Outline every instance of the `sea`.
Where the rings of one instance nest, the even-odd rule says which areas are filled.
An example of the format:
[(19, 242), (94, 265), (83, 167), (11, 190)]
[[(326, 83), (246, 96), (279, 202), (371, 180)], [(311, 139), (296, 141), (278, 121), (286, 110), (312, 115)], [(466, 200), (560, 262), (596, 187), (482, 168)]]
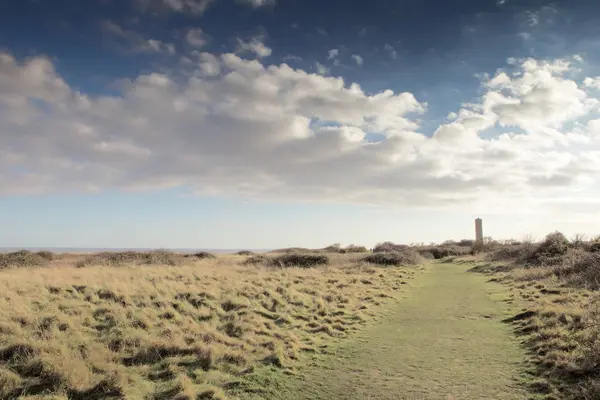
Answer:
[[(146, 251), (157, 250), (157, 248), (101, 248), (67, 247), (7, 247), (0, 246), (0, 253), (6, 253), (20, 250), (39, 251), (50, 251), (54, 253), (86, 253), (109, 252), (137, 251), (141, 252)], [(273, 249), (249, 249), (245, 248), (233, 249), (221, 249), (199, 248), (161, 248), (161, 250), (167, 250), (180, 253), (193, 253), (203, 251), (218, 254), (232, 254), (243, 250), (247, 250), (255, 252), (266, 252)]]

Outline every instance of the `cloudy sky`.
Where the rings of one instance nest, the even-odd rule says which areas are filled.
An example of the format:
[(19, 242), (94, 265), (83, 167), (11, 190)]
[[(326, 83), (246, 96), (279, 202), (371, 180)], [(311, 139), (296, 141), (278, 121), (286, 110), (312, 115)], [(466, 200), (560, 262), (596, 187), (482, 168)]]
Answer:
[(322, 246), (335, 242), (371, 245), (379, 241), (426, 242), (473, 236), (473, 218), (483, 217), (485, 234), (499, 239), (541, 235), (557, 229), (569, 234), (600, 234), (600, 5), (597, 1), (497, 0), (364, 0), (0, 0), (0, 246), (270, 248), (286, 246)]

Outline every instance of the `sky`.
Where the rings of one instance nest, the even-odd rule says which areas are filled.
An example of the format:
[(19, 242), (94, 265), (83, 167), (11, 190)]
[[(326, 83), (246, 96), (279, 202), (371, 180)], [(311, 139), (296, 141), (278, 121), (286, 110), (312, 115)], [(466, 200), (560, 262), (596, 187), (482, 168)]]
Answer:
[(321, 247), (335, 243), (373, 246), (376, 242), (421, 243), (474, 237), (474, 218), (483, 218), (484, 235), (499, 239), (540, 237), (552, 231), (600, 235), (600, 2), (588, 0), (369, 0), (0, 0), (0, 247), (274, 248), (294, 246)]

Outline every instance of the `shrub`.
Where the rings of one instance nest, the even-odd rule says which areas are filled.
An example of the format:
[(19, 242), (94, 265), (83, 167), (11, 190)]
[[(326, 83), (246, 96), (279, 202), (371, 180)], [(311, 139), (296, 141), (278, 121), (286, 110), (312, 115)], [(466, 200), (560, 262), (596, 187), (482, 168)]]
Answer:
[(415, 265), (419, 264), (422, 260), (420, 254), (412, 250), (406, 250), (401, 252), (383, 252), (371, 254), (363, 258), (362, 257), (362, 261), (373, 264), (381, 265), (386, 266), (396, 266)]
[(0, 269), (4, 268), (13, 267), (29, 267), (42, 266), (48, 263), (49, 259), (44, 257), (38, 253), (34, 253), (26, 250), (20, 250), (20, 251), (5, 253), (0, 253)]
[(368, 252), (368, 249), (364, 246), (358, 246), (354, 245), (350, 244), (352, 245), (347, 246), (345, 250), (348, 253), (361, 253)]
[(329, 264), (329, 258), (325, 255), (321, 254), (299, 253), (288, 253), (272, 258), (267, 261), (270, 266), (291, 267), (298, 267), (307, 268), (321, 265), (325, 265)]
[(452, 246), (439, 246), (424, 248), (419, 250), (419, 253), (425, 256), (426, 253), (429, 253), (435, 259), (442, 259), (448, 257), (464, 255), (469, 254), (471, 250), (468, 248), (454, 245)]
[(595, 239), (590, 243), (588, 248), (590, 252), (596, 252), (600, 253), (600, 237)]
[(306, 248), (293, 247), (291, 248), (286, 248), (273, 250), (269, 253), (282, 253), (286, 254), (293, 253), (308, 252), (311, 250)]
[(463, 247), (471, 247), (474, 245), (475, 241), (470, 239), (461, 239), (457, 244), (458, 246)]
[(137, 252), (133, 251), (117, 252), (104, 252), (91, 255), (75, 264), (79, 268), (92, 265), (117, 266), (127, 264), (150, 265), (167, 265), (174, 266), (180, 264), (183, 257), (180, 255), (169, 251), (161, 250), (157, 250), (149, 252)]
[(519, 261), (526, 260), (531, 257), (534, 249), (532, 246), (526, 244), (524, 245), (514, 245), (502, 246), (498, 248), (491, 253), (489, 257), (491, 261)]
[(328, 246), (323, 249), (325, 252), (340, 253), (344, 252), (342, 248), (341, 249), (341, 245), (342, 244), (336, 243), (329, 246)]
[(266, 264), (270, 259), (267, 257), (263, 255), (253, 255), (246, 259), (243, 263), (245, 265), (249, 265)]
[(245, 250), (241, 251), (239, 251), (235, 253), (235, 255), (242, 256), (251, 256), (255, 255), (255, 253), (251, 251)]
[(392, 242), (388, 241), (376, 244), (373, 250), (374, 253), (402, 251), (408, 248), (409, 248), (409, 246), (401, 244), (396, 244)]
[(566, 254), (570, 246), (569, 240), (565, 236), (565, 235), (559, 232), (555, 232), (547, 235), (544, 241), (538, 245), (537, 249), (532, 253), (527, 262), (538, 265), (541, 264), (555, 264), (560, 256)]
[(568, 272), (572, 272), (572, 275), (570, 279), (570, 283), (582, 287), (594, 290), (600, 289), (600, 253), (592, 253), (579, 251), (579, 256), (573, 259), (569, 266)]
[(36, 254), (42, 258), (48, 260), (48, 261), (52, 261), (55, 257), (54, 253), (53, 253), (49, 251), (38, 251)]
[(208, 252), (202, 251), (201, 252), (197, 252), (193, 254), (187, 255), (185, 256), (189, 258), (204, 259), (216, 259), (216, 256)]

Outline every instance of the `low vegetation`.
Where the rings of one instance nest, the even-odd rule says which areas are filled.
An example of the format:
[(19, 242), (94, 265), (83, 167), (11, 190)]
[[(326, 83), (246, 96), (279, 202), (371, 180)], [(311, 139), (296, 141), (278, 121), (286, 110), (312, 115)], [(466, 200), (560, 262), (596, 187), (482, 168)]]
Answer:
[(522, 313), (507, 321), (515, 325), (517, 332), (525, 338), (526, 345), (532, 350), (534, 361), (533, 374), (540, 379), (533, 388), (542, 393), (549, 399), (600, 399), (600, 256), (598, 240), (586, 241), (579, 236), (570, 241), (559, 231), (546, 236), (541, 243), (524, 242), (498, 246), (486, 256), (492, 262), (474, 269), (502, 273), (502, 280), (510, 286), (513, 301), (526, 305)]
[[(232, 391), (243, 390), (245, 378), (258, 368), (270, 368), (292, 373), (304, 354), (318, 353), (355, 331), (371, 319), (383, 303), (397, 296), (415, 269), (400, 267), (382, 268), (359, 261), (360, 255), (334, 255), (289, 252), (248, 256), (245, 260), (235, 256), (201, 257), (157, 251), (144, 253), (104, 253), (74, 258), (72, 265), (52, 264), (33, 273), (28, 268), (7, 268), (0, 273), (0, 399), (24, 398), (83, 399), (139, 398), (158, 399), (226, 399)], [(32, 262), (14, 262), (23, 259), (50, 262), (40, 254), (2, 255), (2, 265), (25, 266)]]
[(408, 250), (394, 252), (374, 253), (362, 258), (362, 261), (373, 264), (384, 266), (407, 266), (416, 265), (422, 263), (423, 261), (422, 257), (416, 252), (410, 249), (406, 249)]
[(47, 251), (34, 252), (23, 250), (19, 251), (4, 253), (0, 253), (0, 269), (14, 267), (35, 267), (47, 265), (54, 257), (54, 253)]

